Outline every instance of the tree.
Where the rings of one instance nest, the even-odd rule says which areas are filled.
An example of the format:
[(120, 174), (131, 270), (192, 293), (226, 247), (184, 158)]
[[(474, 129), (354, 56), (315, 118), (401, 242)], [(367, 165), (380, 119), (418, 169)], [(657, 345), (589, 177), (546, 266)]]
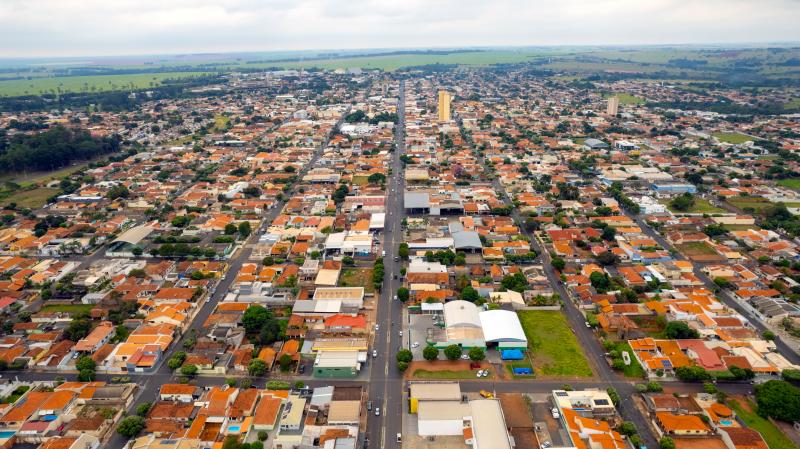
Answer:
[(515, 291), (521, 293), (526, 289), (528, 285), (528, 281), (525, 275), (519, 271), (511, 275), (507, 275), (502, 278), (501, 282), (501, 286), (507, 290)]
[(675, 210), (684, 212), (692, 208), (695, 203), (695, 199), (693, 195), (687, 192), (673, 199), (669, 204), (671, 208)]
[(409, 248), (408, 244), (404, 242), (399, 245), (398, 252), (398, 256), (404, 260), (407, 260), (409, 256)]
[(263, 360), (259, 359), (253, 359), (248, 366), (248, 372), (251, 376), (260, 377), (265, 375), (267, 371), (267, 365)]
[(611, 251), (604, 251), (596, 256), (596, 260), (603, 266), (609, 266), (617, 264), (619, 261), (619, 257)]
[(397, 296), (400, 301), (404, 302), (408, 301), (409, 297), (409, 289), (405, 287), (399, 287), (397, 291)]
[(463, 352), (462, 348), (458, 345), (455, 344), (447, 346), (444, 350), (444, 353), (447, 359), (452, 361), (457, 360), (460, 358)]
[(472, 347), (468, 352), (469, 359), (475, 362), (479, 362), (485, 359), (486, 355), (484, 349), (480, 347)]
[(675, 443), (673, 439), (667, 436), (663, 436), (659, 441), (659, 445), (660, 449), (675, 449), (676, 447)]
[(480, 296), (477, 290), (472, 287), (468, 285), (461, 291), (461, 299), (467, 301), (474, 303), (480, 299)]
[(238, 231), (241, 237), (244, 238), (248, 237), (251, 233), (252, 232), (250, 223), (247, 221), (242, 221), (238, 226)]
[(758, 407), (758, 414), (764, 417), (770, 417), (788, 422), (800, 421), (800, 388), (794, 386), (783, 380), (770, 380), (755, 387), (755, 394)]
[(617, 429), (618, 432), (629, 437), (633, 435), (637, 434), (637, 430), (634, 424), (630, 421), (626, 421), (619, 425)]
[(608, 289), (610, 285), (610, 280), (607, 274), (597, 271), (593, 271), (589, 277), (591, 284), (595, 289), (604, 291)]
[(81, 356), (77, 361), (75, 365), (76, 369), (80, 371), (81, 370), (89, 370), (94, 371), (96, 368), (96, 363), (91, 357), (85, 356)]
[(86, 315), (78, 316), (73, 319), (65, 330), (65, 335), (69, 340), (77, 342), (87, 336), (91, 329), (91, 323)]
[(551, 264), (556, 270), (561, 271), (563, 270), (566, 264), (566, 263), (562, 258), (557, 256), (557, 257), (552, 258), (551, 263)]
[(432, 361), (437, 360), (439, 355), (439, 351), (436, 347), (432, 346), (428, 346), (424, 348), (423, 353), (423, 357), (425, 360)]
[(80, 370), (77, 377), (79, 382), (90, 382), (95, 380), (96, 376), (96, 374), (94, 370), (85, 369), (81, 370)]
[(288, 371), (289, 368), (292, 362), (292, 357), (288, 354), (283, 354), (279, 359), (279, 364), (282, 371)]
[(776, 336), (775, 333), (769, 330), (766, 330), (762, 332), (762, 338), (764, 338), (766, 340), (771, 341), (775, 340)]
[(117, 428), (117, 432), (122, 435), (126, 437), (131, 438), (137, 435), (144, 429), (145, 425), (145, 419), (140, 416), (128, 416), (121, 421)]
[(146, 402), (139, 404), (136, 408), (136, 412), (138, 416), (140, 416), (145, 417), (148, 413), (152, 405), (150, 402)]
[(371, 184), (381, 184), (385, 182), (386, 181), (386, 177), (384, 174), (380, 173), (372, 173), (367, 179), (367, 181)]
[(613, 241), (616, 235), (616, 228), (615, 228), (611, 226), (606, 226), (603, 230), (601, 236), (602, 239), (608, 241)]
[(396, 360), (399, 362), (404, 362), (408, 363), (412, 361), (413, 359), (413, 354), (410, 350), (406, 349), (402, 349), (397, 352), (396, 356)]
[(182, 375), (187, 376), (193, 376), (197, 374), (198, 368), (196, 365), (190, 364), (182, 366), (180, 370)]
[(123, 185), (115, 185), (108, 190), (106, 195), (109, 200), (114, 200), (120, 198), (129, 198), (130, 194), (129, 190)]
[(690, 328), (686, 322), (680, 321), (672, 321), (667, 324), (664, 332), (666, 337), (670, 339), (694, 339), (699, 338), (699, 333), (694, 329)]
[(247, 333), (254, 333), (260, 330), (267, 322), (271, 317), (270, 312), (262, 306), (258, 305), (251, 305), (246, 310), (242, 317), (242, 324)]
[(680, 380), (686, 382), (708, 381), (711, 378), (710, 374), (703, 368), (699, 366), (684, 366), (676, 368), (675, 373), (676, 377)]
[(227, 235), (232, 235), (236, 233), (237, 231), (237, 227), (236, 225), (232, 223), (227, 223), (224, 229), (224, 234)]
[(408, 362), (399, 361), (397, 364), (397, 367), (400, 372), (405, 372), (408, 368), (409, 365)]

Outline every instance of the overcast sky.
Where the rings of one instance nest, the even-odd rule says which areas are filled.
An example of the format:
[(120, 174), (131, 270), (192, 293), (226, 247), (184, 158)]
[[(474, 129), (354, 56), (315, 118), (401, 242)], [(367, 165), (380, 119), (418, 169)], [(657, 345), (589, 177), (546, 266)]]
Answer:
[(392, 0), (0, 0), (0, 57), (82, 56), (319, 49), (480, 46), (576, 45), (613, 45), (800, 41), (800, 0)]

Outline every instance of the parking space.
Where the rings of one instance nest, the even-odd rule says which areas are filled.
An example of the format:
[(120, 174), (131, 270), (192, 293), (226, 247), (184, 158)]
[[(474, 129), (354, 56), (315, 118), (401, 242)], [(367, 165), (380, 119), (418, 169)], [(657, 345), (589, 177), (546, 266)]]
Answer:
[(540, 401), (532, 402), (533, 418), (536, 426), (539, 439), (542, 443), (549, 440), (554, 447), (563, 447), (566, 435), (562, 428), (560, 420), (553, 418), (550, 409), (552, 405), (548, 402)]
[[(410, 322), (407, 329), (408, 335), (406, 341), (407, 347), (410, 346), (416, 360), (422, 360), (422, 352), (426, 345), (428, 329), (432, 328), (435, 324), (433, 315), (423, 314), (410, 315)], [(417, 347), (414, 347), (414, 343), (418, 343)]]

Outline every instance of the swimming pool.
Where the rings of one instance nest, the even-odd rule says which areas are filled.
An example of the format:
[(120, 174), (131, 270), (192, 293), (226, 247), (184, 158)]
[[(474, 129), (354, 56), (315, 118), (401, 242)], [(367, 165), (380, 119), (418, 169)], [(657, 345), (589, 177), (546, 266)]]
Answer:
[(15, 435), (16, 433), (16, 431), (0, 431), (0, 438), (9, 438)]
[(232, 425), (228, 427), (228, 431), (231, 432), (239, 432), (240, 430), (240, 426), (238, 425)]
[(720, 425), (723, 426), (731, 426), (733, 425), (733, 421), (731, 420), (720, 420)]

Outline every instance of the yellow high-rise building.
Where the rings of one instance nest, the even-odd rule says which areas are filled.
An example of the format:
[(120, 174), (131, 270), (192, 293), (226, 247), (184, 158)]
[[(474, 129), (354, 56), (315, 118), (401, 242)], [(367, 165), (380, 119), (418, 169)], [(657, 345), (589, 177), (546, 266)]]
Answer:
[(619, 103), (619, 99), (617, 96), (613, 96), (608, 99), (607, 110), (607, 114), (612, 116), (616, 116), (618, 112)]
[(450, 107), (451, 97), (449, 93), (444, 90), (440, 90), (438, 94), (438, 118), (440, 122), (446, 122), (450, 120)]

